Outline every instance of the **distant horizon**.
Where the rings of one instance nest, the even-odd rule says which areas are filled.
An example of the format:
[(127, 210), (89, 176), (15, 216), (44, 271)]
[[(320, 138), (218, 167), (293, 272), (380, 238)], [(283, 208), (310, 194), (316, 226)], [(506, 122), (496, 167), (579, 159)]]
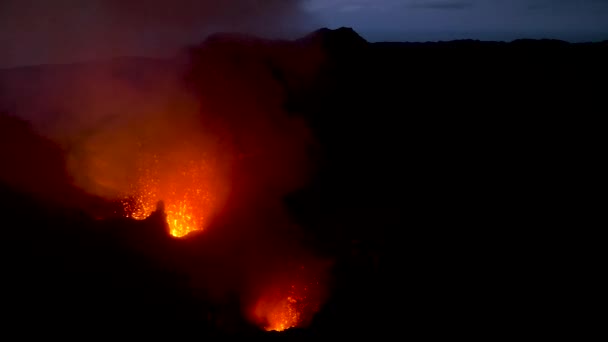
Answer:
[(280, 37), (260, 34), (226, 30), (214, 32), (168, 51), (164, 49), (165, 54), (142, 51), (135, 51), (106, 55), (95, 53), (88, 55), (76, 56), (72, 59), (62, 60), (53, 60), (37, 63), (29, 63), (6, 65), (0, 65), (0, 70), (8, 70), (16, 68), (50, 65), (58, 65), (101, 62), (119, 58), (140, 58), (163, 59), (172, 58), (182, 49), (202, 42), (210, 36), (215, 34), (228, 33), (246, 34), (264, 39), (277, 39), (294, 40), (304, 37), (308, 34), (323, 29), (335, 30), (342, 28), (348, 28), (353, 30), (369, 43), (431, 43), (464, 40), (474, 40), (484, 42), (510, 42), (523, 39), (540, 40), (558, 40), (573, 44), (582, 43), (600, 43), (608, 40), (608, 34), (597, 32), (568, 32), (522, 33), (503, 31), (483, 32), (477, 31), (453, 30), (437, 31), (427, 30), (388, 30), (360, 29), (349, 26), (322, 26), (316, 29)]
[(435, 31), (427, 30), (409, 30), (405, 31), (391, 30), (367, 30), (363, 29), (359, 30), (353, 28), (356, 32), (369, 42), (434, 42), (460, 40), (474, 40), (487, 41), (510, 42), (515, 40), (524, 39), (543, 40), (541, 39), (559, 40), (574, 43), (600, 42), (608, 40), (608, 33), (600, 32), (559, 32), (555, 31), (533, 32), (501, 31), (478, 31), (456, 30)]
[(159, 57), (171, 56), (182, 47), (199, 43), (210, 34), (217, 32), (240, 32), (268, 39), (295, 39), (319, 28), (351, 27), (369, 42), (435, 42), (469, 39), (483, 41), (508, 42), (519, 39), (554, 39), (572, 43), (608, 41), (608, 0), (330, 0), (232, 0), (228, 2), (205, 0), (150, 0), (138, 4), (121, 1), (91, 0), (84, 1), (62, 0), (53, 1), (43, 0), (4, 0), (0, 6), (0, 36), (3, 52), (0, 56), (0, 68), (23, 65), (53, 64), (129, 55)]

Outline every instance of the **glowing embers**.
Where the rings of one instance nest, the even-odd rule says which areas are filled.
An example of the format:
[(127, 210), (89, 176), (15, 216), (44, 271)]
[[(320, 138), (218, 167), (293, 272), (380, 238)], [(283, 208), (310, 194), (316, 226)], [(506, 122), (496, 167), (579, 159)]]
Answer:
[(319, 285), (317, 281), (305, 283), (293, 283), (284, 287), (278, 286), (269, 288), (257, 302), (255, 305), (253, 314), (257, 322), (267, 331), (281, 331), (295, 327), (303, 327), (309, 324), (313, 316), (319, 309), (320, 302), (319, 291)]
[(132, 189), (123, 202), (127, 216), (140, 220), (147, 218), (150, 214), (156, 210), (158, 201), (163, 201), (170, 234), (176, 237), (182, 237), (194, 231), (201, 230), (207, 225), (216, 207), (216, 191), (217, 183), (212, 169), (206, 160), (202, 158), (196, 160), (181, 158), (160, 158), (157, 154), (141, 158), (138, 169), (138, 177), (132, 184)]

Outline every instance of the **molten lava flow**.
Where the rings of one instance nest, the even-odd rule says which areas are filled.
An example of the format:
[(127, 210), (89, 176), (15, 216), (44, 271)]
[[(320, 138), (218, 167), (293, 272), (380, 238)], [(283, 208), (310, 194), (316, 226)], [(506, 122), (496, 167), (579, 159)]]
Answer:
[(156, 155), (142, 159), (137, 181), (133, 184), (131, 192), (123, 203), (128, 217), (140, 220), (147, 218), (156, 208), (158, 202), (162, 200), (165, 205), (165, 211), (171, 236), (182, 237), (194, 231), (204, 229), (216, 207), (216, 183), (213, 176), (213, 171), (204, 160), (191, 160), (187, 161), (173, 160), (169, 163), (165, 162)]

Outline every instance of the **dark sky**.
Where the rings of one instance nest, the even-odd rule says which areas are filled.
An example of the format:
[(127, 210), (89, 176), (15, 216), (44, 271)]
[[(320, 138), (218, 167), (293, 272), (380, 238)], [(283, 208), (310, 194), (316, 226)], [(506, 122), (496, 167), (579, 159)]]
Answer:
[(552, 38), (573, 41), (594, 41), (608, 39), (608, 0), (602, 0), (309, 0), (307, 5), (321, 20), (331, 26), (352, 26), (368, 40), (412, 40), (416, 41), (460, 39), (465, 38), (488, 40), (511, 40), (524, 37), (533, 38)]
[(553, 38), (571, 41), (595, 41), (608, 39), (608, 0), (263, 0), (235, 0), (227, 1), (205, 0), (28, 0), (0, 0), (0, 67), (103, 58), (116, 55), (171, 55), (181, 45), (200, 41), (212, 31), (243, 31), (263, 36), (282, 37), (294, 37), (321, 27), (336, 28), (342, 26), (352, 27), (369, 41), (431, 41), (457, 39), (510, 40), (521, 38)]

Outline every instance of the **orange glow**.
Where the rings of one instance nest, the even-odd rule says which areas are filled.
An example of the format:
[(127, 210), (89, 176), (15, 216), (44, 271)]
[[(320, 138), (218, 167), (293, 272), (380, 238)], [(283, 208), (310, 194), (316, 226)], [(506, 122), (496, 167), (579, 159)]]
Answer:
[(254, 315), (259, 324), (267, 331), (283, 331), (290, 328), (297, 327), (301, 327), (309, 323), (313, 315), (319, 310), (319, 299), (311, 288), (317, 285), (317, 282), (303, 285), (299, 284), (290, 285), (287, 290), (282, 290), (275, 287), (274, 289), (269, 288), (265, 294), (257, 302), (254, 309)]
[(287, 297), (280, 298), (273, 301), (260, 301), (256, 308), (256, 316), (263, 318), (267, 321), (267, 325), (263, 328), (268, 331), (282, 331), (292, 327), (296, 327), (299, 323), (301, 314), (298, 310), (297, 306), (299, 302), (303, 300), (303, 298), (299, 298), (288, 294)]
[(168, 164), (166, 158), (162, 159), (156, 154), (148, 158), (142, 158), (138, 173), (138, 178), (132, 186), (131, 193), (123, 202), (127, 216), (139, 220), (143, 220), (156, 210), (158, 201), (163, 201), (170, 234), (175, 237), (182, 237), (194, 231), (203, 230), (208, 223), (217, 206), (217, 185), (213, 175), (213, 170), (204, 159), (187, 161), (173, 160)]

